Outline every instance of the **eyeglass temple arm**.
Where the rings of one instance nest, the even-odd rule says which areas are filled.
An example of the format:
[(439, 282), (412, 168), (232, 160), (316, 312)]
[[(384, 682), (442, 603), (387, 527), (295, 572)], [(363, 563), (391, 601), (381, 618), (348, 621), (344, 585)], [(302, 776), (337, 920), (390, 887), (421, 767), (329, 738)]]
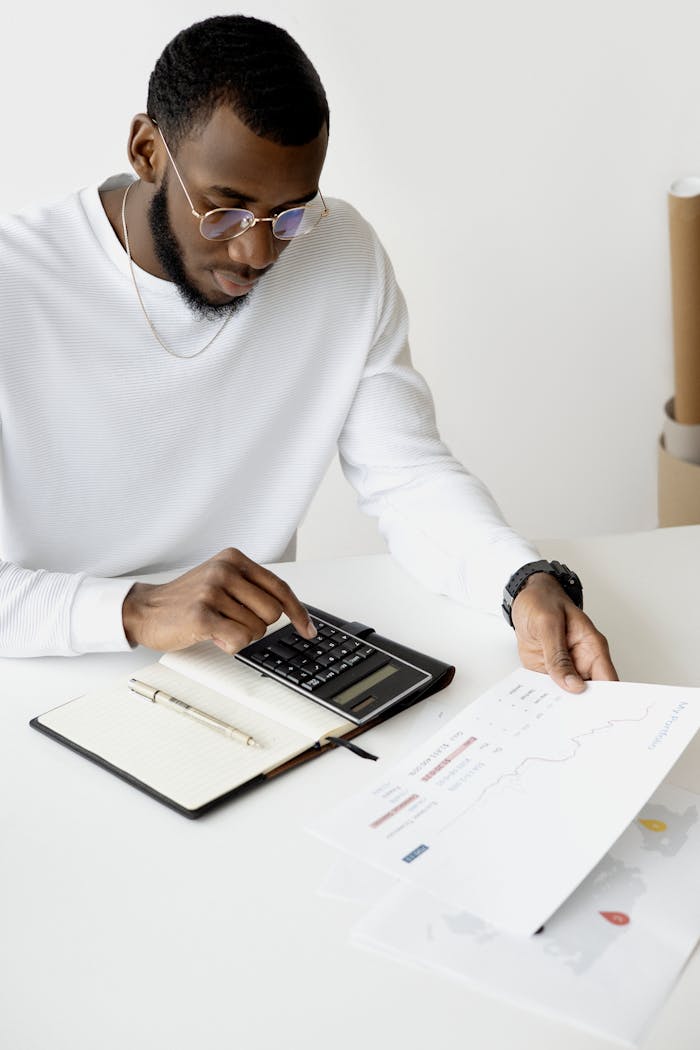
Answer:
[(190, 206), (192, 214), (199, 219), (201, 219), (202, 215), (194, 209), (193, 203), (178, 170), (170, 150), (159, 126), (155, 121), (152, 121), (155, 127), (157, 128), (166, 151), (174, 170)]

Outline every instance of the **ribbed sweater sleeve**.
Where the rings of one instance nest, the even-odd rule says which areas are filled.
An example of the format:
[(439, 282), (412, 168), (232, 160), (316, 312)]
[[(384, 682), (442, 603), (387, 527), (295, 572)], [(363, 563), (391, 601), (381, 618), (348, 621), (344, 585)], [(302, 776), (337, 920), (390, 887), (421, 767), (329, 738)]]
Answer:
[(70, 656), (93, 651), (116, 651), (130, 648), (124, 633), (120, 607), (134, 580), (103, 580), (87, 577), (81, 573), (72, 574), (28, 569), (3, 561), (0, 565), (0, 654), (10, 657), (30, 657), (42, 655)]
[(391, 553), (413, 575), (430, 588), (486, 612), (499, 613), (503, 589), (511, 574), (524, 564), (540, 557), (536, 549), (508, 526), (488, 488), (453, 457), (438, 435), (431, 395), (421, 375), (412, 368), (408, 345), (408, 318), (404, 301), (388, 258), (376, 240), (378, 279), (380, 295), (375, 337), (339, 443), (340, 459), (345, 475), (359, 493), (359, 504), (366, 513), (376, 516)]

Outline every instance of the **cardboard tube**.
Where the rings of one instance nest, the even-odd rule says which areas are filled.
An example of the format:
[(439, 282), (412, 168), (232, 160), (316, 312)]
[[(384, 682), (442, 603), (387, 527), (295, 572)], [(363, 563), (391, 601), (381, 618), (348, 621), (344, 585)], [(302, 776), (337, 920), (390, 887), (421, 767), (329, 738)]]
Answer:
[(658, 509), (659, 523), (660, 527), (692, 525), (700, 523), (700, 465), (689, 463), (670, 455), (665, 446), (663, 434), (659, 443), (658, 480)]
[(676, 421), (675, 416), (674, 399), (670, 399), (665, 406), (665, 415), (663, 429), (664, 446), (667, 453), (674, 458), (695, 464), (700, 464), (700, 425), (681, 424)]
[(689, 177), (675, 181), (669, 190), (669, 215), (674, 346), (675, 396), (675, 420), (681, 424), (700, 424), (700, 177)]

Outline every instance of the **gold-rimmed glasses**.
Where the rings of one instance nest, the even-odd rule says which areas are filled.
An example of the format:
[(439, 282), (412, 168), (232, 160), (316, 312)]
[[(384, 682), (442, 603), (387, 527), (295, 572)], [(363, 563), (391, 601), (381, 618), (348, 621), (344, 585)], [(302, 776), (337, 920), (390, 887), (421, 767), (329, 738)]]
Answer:
[(192, 214), (199, 219), (199, 231), (206, 240), (221, 241), (233, 239), (253, 228), (258, 222), (270, 222), (273, 235), (278, 239), (287, 241), (309, 234), (329, 212), (320, 190), (315, 198), (306, 204), (284, 210), (271, 217), (257, 217), (249, 209), (235, 208), (215, 208), (203, 214), (196, 210), (161, 130), (154, 121), (176, 175), (189, 203)]

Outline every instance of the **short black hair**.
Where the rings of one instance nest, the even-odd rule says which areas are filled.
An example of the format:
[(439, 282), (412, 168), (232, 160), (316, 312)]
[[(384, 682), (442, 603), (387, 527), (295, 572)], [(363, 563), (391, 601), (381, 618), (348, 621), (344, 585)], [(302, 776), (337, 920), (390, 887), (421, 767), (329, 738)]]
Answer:
[(251, 132), (282, 145), (303, 145), (315, 139), (329, 120), (329, 110), (324, 88), (314, 67), (300, 47), (286, 31), (268, 22), (242, 15), (210, 17), (183, 30), (167, 45), (158, 59), (149, 80), (147, 109), (149, 116), (162, 128), (173, 150), (191, 132), (204, 126), (220, 104), (228, 104)]

